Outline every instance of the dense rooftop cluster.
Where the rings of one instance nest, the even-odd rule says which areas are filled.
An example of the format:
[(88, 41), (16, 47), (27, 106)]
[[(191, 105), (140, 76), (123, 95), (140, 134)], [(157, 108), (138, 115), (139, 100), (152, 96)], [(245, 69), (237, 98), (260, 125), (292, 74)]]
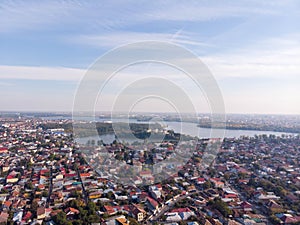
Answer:
[[(60, 128), (46, 128), (40, 119), (6, 119), (1, 121), (0, 136), (0, 224), (148, 224), (204, 224), (208, 225), (225, 224), (293, 224), (300, 223), (300, 136), (261, 136), (224, 139), (215, 160), (210, 163), (208, 168), (203, 167), (203, 161), (207, 147), (221, 141), (217, 139), (207, 139), (197, 140), (197, 147), (187, 162), (175, 168), (176, 173), (170, 174), (168, 179), (157, 180), (153, 170), (148, 169), (147, 165), (152, 165), (170, 158), (175, 150), (173, 142), (166, 141), (153, 147), (149, 150), (132, 150), (130, 146), (115, 142), (108, 144), (90, 141), (88, 146), (82, 146), (74, 142), (71, 134)], [(133, 166), (136, 172), (130, 184), (114, 178), (123, 172), (112, 167), (105, 170), (95, 167), (105, 152), (116, 162), (125, 163), (123, 168), (127, 174)], [(189, 142), (185, 142), (184, 148), (189, 148)], [(159, 172), (167, 170), (164, 166)], [(106, 161), (107, 166), (112, 163)]]

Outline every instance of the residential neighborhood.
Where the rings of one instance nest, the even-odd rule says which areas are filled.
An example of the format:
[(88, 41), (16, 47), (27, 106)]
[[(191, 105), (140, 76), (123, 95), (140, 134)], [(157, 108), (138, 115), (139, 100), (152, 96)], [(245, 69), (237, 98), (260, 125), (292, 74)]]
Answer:
[[(159, 145), (151, 147), (148, 152), (135, 150), (118, 142), (107, 144), (90, 141), (88, 145), (75, 142), (71, 133), (61, 128), (45, 128), (44, 124), (52, 122), (37, 119), (3, 119), (1, 123), (0, 136), (0, 199), (1, 205), (0, 224), (130, 224), (204, 224), (208, 225), (231, 224), (255, 225), (270, 224), (300, 224), (300, 138), (296, 135), (277, 136), (273, 135), (263, 135), (251, 137), (227, 138), (221, 140), (198, 139), (196, 150), (184, 165), (178, 165), (177, 172), (158, 182), (154, 171), (147, 169), (146, 164), (160, 162), (175, 154), (174, 142), (164, 142)], [(113, 178), (122, 172), (109, 166), (107, 170), (101, 170), (95, 166), (101, 159), (103, 152), (109, 152), (111, 158), (121, 163), (125, 162), (126, 168), (134, 167), (138, 173), (132, 183), (123, 183)], [(206, 169), (201, 165), (208, 144), (222, 141), (217, 156)], [(105, 164), (111, 164), (109, 160)]]

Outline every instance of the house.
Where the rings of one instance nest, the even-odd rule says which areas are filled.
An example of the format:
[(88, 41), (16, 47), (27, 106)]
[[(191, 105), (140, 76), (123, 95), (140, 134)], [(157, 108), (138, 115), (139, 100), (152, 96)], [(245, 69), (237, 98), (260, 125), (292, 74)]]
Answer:
[(143, 181), (141, 177), (136, 176), (134, 179), (134, 183), (135, 185), (139, 185), (143, 183)]
[(116, 225), (129, 225), (129, 222), (127, 222), (127, 219), (122, 217), (118, 217), (120, 218), (116, 218)]
[(205, 178), (197, 178), (196, 180), (196, 184), (201, 185), (205, 183), (205, 181), (206, 183)]
[(13, 217), (13, 221), (19, 223), (22, 221), (23, 213), (23, 211), (17, 211), (19, 212), (15, 212)]
[(173, 221), (171, 222), (176, 221), (181, 221), (182, 219), (178, 213), (166, 213), (165, 216), (167, 217), (166, 220), (167, 221), (171, 221), (169, 222)]
[(64, 178), (63, 174), (59, 174), (55, 176), (55, 180), (62, 180)]
[(9, 215), (9, 214), (5, 212), (1, 212), (0, 217), (0, 224), (3, 223), (5, 223), (6, 225)]
[(229, 219), (228, 224), (229, 225), (240, 225), (242, 224), (234, 220)]
[(93, 192), (89, 194), (89, 198), (92, 199), (97, 199), (101, 197), (102, 193), (100, 192)]
[(207, 219), (205, 219), (205, 221), (204, 225), (212, 225), (212, 223), (209, 223), (211, 222)]
[(263, 201), (268, 202), (270, 200), (277, 200), (281, 198), (277, 196), (272, 192), (268, 192), (267, 194), (262, 194), (261, 192), (258, 196), (257, 194), (257, 198), (259, 201)]
[(299, 223), (300, 221), (300, 216), (293, 216), (289, 214), (283, 214), (279, 216), (279, 218), (282, 222), (285, 225)]
[(193, 222), (188, 222), (187, 225), (199, 225), (199, 223), (197, 222), (191, 221)]
[(149, 196), (146, 192), (142, 192), (142, 193), (138, 195), (138, 197), (139, 201), (143, 203), (147, 201), (147, 199)]
[(19, 178), (15, 176), (11, 175), (8, 175), (6, 179), (6, 182), (9, 183), (14, 183), (18, 182)]
[(63, 201), (63, 196), (62, 192), (58, 191), (59, 192), (53, 192), (51, 195), (50, 199), (54, 201), (54, 203), (58, 203)]
[(68, 219), (73, 219), (74, 217), (75, 216), (79, 214), (80, 213), (79, 210), (76, 209), (71, 207), (69, 207), (64, 210)]
[(111, 216), (112, 215), (116, 214), (117, 213), (122, 213), (129, 214), (130, 212), (130, 207), (128, 205), (118, 206), (120, 205), (114, 206), (107, 205), (103, 206), (104, 210), (107, 214)]
[(161, 198), (161, 193), (157, 186), (150, 186), (149, 189), (150, 194), (153, 198), (157, 200), (157, 199)]
[(89, 178), (91, 175), (90, 173), (80, 173), (80, 177), (83, 179)]
[(243, 201), (240, 206), (241, 207), (243, 211), (248, 212), (248, 211), (252, 211), (252, 206), (249, 202), (245, 201)]
[(77, 176), (78, 175), (74, 172), (75, 173), (68, 173), (64, 174), (64, 177), (67, 178), (73, 178)]
[(39, 184), (38, 187), (38, 189), (43, 190), (45, 190), (45, 185), (43, 184)]
[(191, 192), (196, 192), (197, 190), (195, 186), (193, 185), (191, 185), (187, 187), (187, 191), (190, 193)]
[(5, 172), (9, 171), (10, 167), (11, 166), (5, 165), (3, 166), (2, 167), (2, 171)]
[(218, 178), (211, 178), (210, 180), (214, 185), (216, 188), (224, 188), (224, 182), (220, 181), (220, 179)]
[(155, 186), (157, 187), (159, 191), (162, 191), (163, 189), (161, 184), (156, 184)]
[(152, 173), (149, 169), (149, 171), (141, 171), (140, 173), (140, 177), (143, 179), (148, 179), (153, 180), (154, 178)]
[(189, 219), (191, 216), (195, 216), (195, 213), (188, 208), (177, 208), (179, 209), (175, 209), (170, 212), (165, 214), (166, 217), (167, 215), (166, 221), (180, 221)]
[(278, 204), (278, 203), (273, 200), (269, 200), (266, 204), (265, 206), (268, 212), (269, 211), (271, 213), (278, 213), (283, 212), (283, 210), (282, 206)]
[(45, 211), (45, 215), (46, 217), (50, 217), (51, 214), (53, 210), (52, 208), (46, 208)]
[(148, 207), (152, 212), (156, 212), (159, 208), (159, 206), (158, 202), (153, 199), (154, 198), (148, 197), (147, 196), (146, 204)]
[(10, 201), (4, 201), (2, 204), (2, 208), (5, 210), (9, 210), (12, 204), (12, 202)]
[(210, 189), (206, 191), (207, 194), (213, 198), (218, 197), (219, 197), (219, 193), (215, 190), (214, 189)]
[(129, 223), (127, 221), (126, 217), (123, 215), (119, 216), (116, 216), (112, 218), (107, 219), (105, 222), (106, 225), (128, 225)]
[(40, 220), (44, 219), (46, 215), (45, 214), (45, 207), (39, 207), (37, 210), (37, 219)]
[(112, 206), (108, 205), (104, 205), (103, 207), (105, 212), (109, 215), (111, 215), (109, 216), (113, 215), (117, 213)]
[(131, 215), (139, 222), (143, 221), (146, 215), (146, 211), (139, 206), (135, 204), (133, 204), (131, 212)]
[(23, 221), (27, 222), (27, 221), (31, 219), (32, 215), (33, 214), (29, 211), (27, 211), (27, 212), (23, 217)]
[(8, 153), (8, 148), (6, 147), (0, 147), (0, 154), (3, 154)]
[(19, 200), (17, 207), (15, 208), (21, 209), (25, 207), (27, 203), (28, 202), (24, 199), (20, 201)]

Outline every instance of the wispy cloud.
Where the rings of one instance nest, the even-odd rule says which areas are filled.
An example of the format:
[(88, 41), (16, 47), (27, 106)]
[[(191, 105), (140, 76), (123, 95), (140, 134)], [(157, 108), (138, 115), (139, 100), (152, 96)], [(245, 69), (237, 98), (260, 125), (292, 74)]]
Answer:
[(38, 67), (12, 66), (0, 65), (0, 78), (3, 82), (3, 80), (12, 79), (35, 80), (55, 80), (60, 81), (58, 80), (73, 81), (79, 81), (86, 71), (82, 69), (78, 69), (61, 67)]
[(177, 2), (177, 4), (174, 4), (170, 1), (168, 1), (163, 4), (157, 10), (147, 13), (146, 14), (146, 18), (150, 20), (179, 21), (205, 21), (223, 18), (234, 17), (247, 17), (253, 15), (278, 14), (278, 8), (269, 6), (267, 7), (261, 8), (259, 3), (257, 2), (253, 4), (249, 1), (241, 1), (241, 3), (237, 1), (234, 2), (230, 1), (224, 7), (224, 3), (213, 1), (208, 2), (196, 1), (191, 1), (187, 4), (186, 2)]
[(0, 4), (0, 32), (14, 32), (12, 31), (20, 32), (28, 30), (54, 30), (52, 29), (61, 30), (74, 30), (74, 28), (79, 28), (81, 32), (83, 29), (94, 30), (100, 28), (118, 27), (123, 26), (129, 14), (125, 11), (121, 14), (118, 8), (124, 6), (124, 3), (114, 3), (110, 1), (104, 2), (72, 1), (53, 0), (55, 1), (43, 1), (39, 2), (33, 1), (2, 1)]
[(270, 38), (256, 43), (238, 50), (233, 51), (229, 53), (218, 54), (214, 54), (202, 58), (203, 60), (210, 68), (217, 77), (221, 79), (228, 77), (251, 78), (256, 79), (256, 78), (293, 79), (299, 79), (300, 72), (300, 49), (299, 34), (276, 38)]
[[(222, 79), (234, 77), (245, 78), (254, 78), (261, 77), (278, 79), (295, 78), (299, 78), (300, 64), (300, 49), (299, 34), (267, 39), (234, 51), (220, 54), (212, 54), (201, 57), (200, 58), (211, 70), (218, 79)], [(73, 68), (61, 67), (46, 67), (12, 66), (0, 65), (0, 79), (19, 79), (42, 80), (62, 80), (79, 81), (86, 72), (86, 70)], [(97, 46), (97, 45), (110, 47), (124, 44), (129, 41), (132, 42), (136, 41), (151, 40), (155, 39), (168, 41), (172, 39), (172, 34), (155, 34), (128, 32), (121, 35), (121, 33), (115, 33), (110, 35), (96, 36), (83, 36), (75, 41), (89, 42), (90, 45)], [(189, 40), (187, 36), (181, 34), (174, 40), (178, 43), (182, 43)], [(153, 69), (171, 75), (170, 71), (166, 72), (163, 68), (154, 66)], [(138, 73), (148, 75), (147, 72), (143, 71), (143, 67), (139, 67)], [(181, 59), (178, 55), (178, 59), (187, 61), (190, 59)], [(135, 68), (134, 72), (138, 72)], [(203, 43), (196, 43), (200, 45)]]
[[(32, 1), (2, 1), (0, 4), (0, 32), (29, 30), (62, 29), (67, 29), (74, 30), (74, 27), (84, 30), (89, 31), (101, 29), (116, 29), (132, 25), (161, 21), (184, 21), (188, 22), (195, 21), (205, 21), (229, 17), (247, 17), (256, 15), (260, 15), (281, 13), (283, 8), (279, 1), (273, 1), (268, 3), (259, 1), (228, 1), (225, 6), (224, 2), (214, 1), (191, 1), (187, 2), (177, 1), (157, 1), (153, 2), (145, 1), (134, 3), (131, 1), (103, 1), (99, 2), (79, 1), (44, 1), (40, 2)], [(285, 1), (286, 6), (289, 1)]]
[(137, 32), (127, 32), (123, 31), (121, 32), (111, 32), (106, 34), (98, 35), (82, 35), (75, 37), (70, 37), (66, 38), (66, 41), (84, 45), (89, 45), (99, 47), (113, 47), (130, 43), (142, 41), (160, 41), (173, 42), (179, 44), (186, 45), (209, 46), (211, 45), (200, 41), (197, 41), (191, 38), (191, 35), (184, 33), (186, 32), (176, 33), (178, 32), (172, 33), (159, 33)]

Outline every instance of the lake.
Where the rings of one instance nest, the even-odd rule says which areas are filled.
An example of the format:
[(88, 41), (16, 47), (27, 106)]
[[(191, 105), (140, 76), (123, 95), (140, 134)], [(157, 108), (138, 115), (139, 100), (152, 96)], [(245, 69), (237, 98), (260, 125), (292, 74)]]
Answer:
[[(195, 137), (196, 136), (200, 138), (222, 138), (219, 135), (211, 136), (211, 129), (209, 128), (202, 128), (198, 127), (196, 123), (180, 122), (174, 122), (164, 121), (160, 124), (170, 130), (174, 130), (175, 132)], [(295, 134), (280, 132), (269, 131), (247, 130), (226, 130), (225, 133), (225, 137), (230, 138), (237, 138), (241, 136), (252, 136), (265, 134), (268, 135), (274, 135), (278, 136), (285, 135), (295, 135)], [(116, 137), (112, 134), (109, 134), (105, 135), (101, 135), (101, 139), (106, 143), (111, 143), (115, 138)], [(83, 144), (85, 144), (88, 140), (92, 140), (93, 139), (98, 141), (99, 137), (88, 137), (86, 138), (82, 138), (78, 141)], [(129, 122), (132, 123), (147, 123), (149, 122), (142, 121), (138, 121), (134, 119), (130, 119)], [(124, 119), (115, 119), (114, 122), (126, 122), (126, 120)], [(107, 121), (107, 119), (97, 119), (97, 121), (102, 122)], [(127, 140), (128, 142), (132, 142), (132, 140)], [(149, 124), (153, 123), (150, 120)]]

